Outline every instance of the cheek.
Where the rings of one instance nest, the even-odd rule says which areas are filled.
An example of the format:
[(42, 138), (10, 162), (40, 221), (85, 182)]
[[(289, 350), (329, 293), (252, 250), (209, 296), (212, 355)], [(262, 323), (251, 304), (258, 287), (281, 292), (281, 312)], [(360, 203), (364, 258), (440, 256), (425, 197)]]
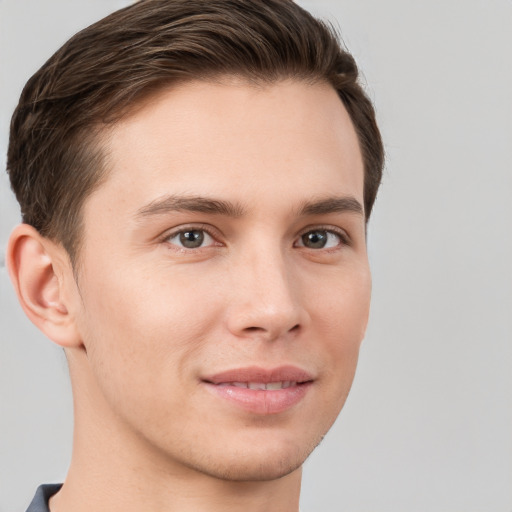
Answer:
[(321, 290), (314, 295), (314, 313), (319, 319), (320, 324), (330, 339), (337, 339), (351, 345), (360, 343), (366, 330), (370, 306), (371, 292), (371, 276), (369, 268), (366, 264), (348, 266), (338, 273), (323, 281), (324, 285)]
[(318, 343), (324, 354), (325, 375), (330, 381), (336, 393), (344, 400), (350, 388), (357, 364), (360, 345), (365, 333), (369, 314), (371, 291), (371, 279), (369, 270), (367, 266), (350, 268), (339, 278), (330, 280), (330, 284), (327, 291), (316, 296), (314, 312), (312, 318), (312, 322), (319, 335)]
[(201, 294), (195, 282), (189, 279), (184, 282), (179, 277), (179, 273), (175, 273), (173, 279), (165, 279), (166, 273), (154, 268), (134, 270), (132, 266), (131, 272), (124, 272), (97, 273), (86, 284), (84, 291), (84, 307), (83, 336), (88, 355), (89, 364), (100, 382), (112, 389), (112, 393), (122, 393), (124, 386), (133, 388), (135, 393), (141, 393), (143, 389), (154, 389), (171, 386), (170, 380), (178, 381), (203, 347), (207, 334), (214, 329), (217, 306), (205, 290)]

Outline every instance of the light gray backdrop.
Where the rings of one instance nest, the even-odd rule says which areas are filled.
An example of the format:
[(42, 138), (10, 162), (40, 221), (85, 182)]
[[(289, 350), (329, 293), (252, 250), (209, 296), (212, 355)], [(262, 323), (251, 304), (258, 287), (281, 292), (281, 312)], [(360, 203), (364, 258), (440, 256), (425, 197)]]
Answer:
[[(512, 512), (512, 69), (512, 0), (320, 0), (300, 2), (308, 8), (340, 25), (345, 42), (358, 60), (375, 101), (387, 149), (387, 169), (368, 237), (374, 281), (372, 316), (352, 393), (337, 424), (306, 465), (301, 506), (308, 512)], [(64, 356), (26, 320), (11, 290), (3, 260), (7, 236), (20, 217), (4, 172), (0, 176), (0, 316), (0, 512), (23, 512), (39, 482), (61, 481), (65, 474), (71, 447), (71, 400)], [(25, 80), (75, 31), (129, 2), (121, 0), (0, 0), (0, 160), (4, 169), (9, 119)]]

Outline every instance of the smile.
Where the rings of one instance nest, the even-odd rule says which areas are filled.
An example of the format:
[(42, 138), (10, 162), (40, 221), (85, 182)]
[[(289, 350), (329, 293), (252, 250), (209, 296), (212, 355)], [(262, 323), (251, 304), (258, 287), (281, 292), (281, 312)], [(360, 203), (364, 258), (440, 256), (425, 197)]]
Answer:
[(260, 415), (272, 415), (282, 413), (291, 409), (302, 401), (314, 383), (314, 379), (308, 372), (293, 366), (285, 366), (266, 370), (256, 367), (234, 369), (214, 375), (202, 380), (207, 390), (232, 405), (245, 411)]
[(277, 382), (272, 382), (268, 383), (258, 382), (241, 382), (221, 383), (217, 386), (225, 387), (232, 386), (240, 388), (244, 388), (256, 390), (279, 390), (297, 386), (298, 383), (294, 381), (281, 381)]

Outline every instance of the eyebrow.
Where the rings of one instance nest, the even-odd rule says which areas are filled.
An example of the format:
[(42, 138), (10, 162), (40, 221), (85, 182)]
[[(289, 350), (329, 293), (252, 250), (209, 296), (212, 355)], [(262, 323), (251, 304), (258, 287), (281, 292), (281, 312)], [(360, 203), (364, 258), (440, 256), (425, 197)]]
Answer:
[[(200, 196), (182, 196), (170, 195), (152, 201), (138, 210), (135, 215), (136, 218), (143, 218), (155, 215), (162, 215), (170, 212), (179, 211), (183, 211), (221, 215), (236, 218), (242, 217), (245, 213), (245, 208), (239, 203), (234, 203), (220, 199), (208, 198)], [(324, 214), (352, 212), (364, 217), (364, 211), (363, 207), (359, 201), (353, 197), (347, 196), (345, 197), (329, 197), (317, 200), (304, 202), (298, 209), (298, 216), (326, 215)]]
[(299, 215), (305, 216), (312, 215), (323, 215), (333, 213), (340, 213), (351, 212), (359, 215), (364, 216), (364, 210), (362, 205), (356, 198), (349, 196), (344, 197), (330, 197), (310, 202), (304, 202), (299, 210)]
[(180, 196), (170, 195), (153, 201), (139, 209), (136, 214), (136, 218), (142, 218), (154, 215), (160, 215), (175, 211), (184, 211), (222, 215), (236, 218), (241, 217), (244, 213), (244, 208), (239, 204), (217, 199), (201, 197), (202, 196)]

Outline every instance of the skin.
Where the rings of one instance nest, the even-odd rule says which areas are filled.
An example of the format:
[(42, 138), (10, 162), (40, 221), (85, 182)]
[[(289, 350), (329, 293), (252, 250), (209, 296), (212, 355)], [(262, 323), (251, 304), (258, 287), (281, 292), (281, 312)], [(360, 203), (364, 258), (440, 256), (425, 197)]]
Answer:
[[(51, 501), (51, 512), (97, 510), (297, 512), (302, 463), (324, 436), (342, 408), (351, 385), (368, 316), (371, 284), (366, 248), (364, 212), (355, 211), (354, 204), (363, 204), (363, 164), (354, 128), (343, 105), (330, 85), (288, 80), (258, 87), (232, 78), (213, 83), (195, 82), (164, 90), (115, 126), (104, 140), (109, 166), (108, 179), (84, 202), (84, 241), (76, 281), (67, 255), (60, 245), (41, 237), (30, 226), (20, 225), (13, 233), (8, 250), (10, 271), (22, 305), (33, 322), (66, 350), (72, 379), (75, 407), (75, 435), (72, 464), (63, 488)], [(202, 380), (206, 375), (253, 365), (268, 368), (291, 364), (308, 372), (314, 378), (303, 400), (279, 414), (254, 414), (207, 391)], [(178, 197), (223, 201), (230, 211), (193, 211), (171, 207)], [(183, 248), (179, 234), (188, 229), (205, 237), (201, 247)], [(309, 246), (307, 234), (327, 236), (326, 247)], [(303, 208), (320, 200), (324, 208)]]

